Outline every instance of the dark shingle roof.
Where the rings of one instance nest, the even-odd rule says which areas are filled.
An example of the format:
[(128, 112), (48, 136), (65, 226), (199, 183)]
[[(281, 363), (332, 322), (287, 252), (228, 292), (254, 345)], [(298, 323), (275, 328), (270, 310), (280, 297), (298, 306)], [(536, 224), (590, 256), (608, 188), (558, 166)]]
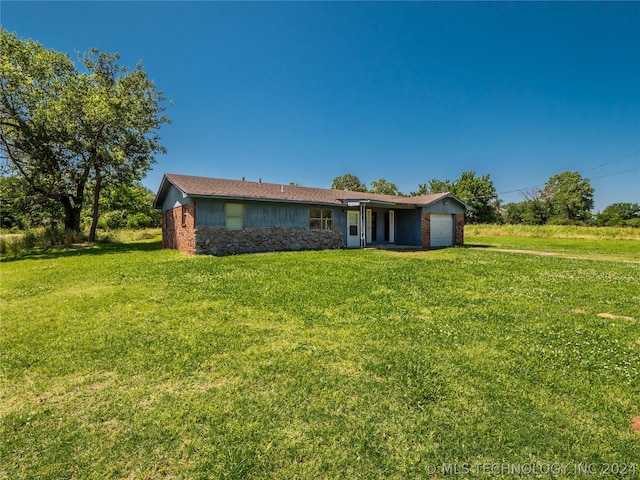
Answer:
[(342, 205), (349, 201), (364, 200), (375, 202), (411, 206), (425, 206), (447, 196), (455, 199), (463, 205), (465, 204), (449, 193), (441, 193), (421, 196), (405, 197), (363, 192), (359, 192), (316, 188), (238, 180), (233, 180), (172, 174), (165, 174), (154, 204), (159, 209), (170, 183), (188, 196), (195, 197), (253, 199), (258, 200)]

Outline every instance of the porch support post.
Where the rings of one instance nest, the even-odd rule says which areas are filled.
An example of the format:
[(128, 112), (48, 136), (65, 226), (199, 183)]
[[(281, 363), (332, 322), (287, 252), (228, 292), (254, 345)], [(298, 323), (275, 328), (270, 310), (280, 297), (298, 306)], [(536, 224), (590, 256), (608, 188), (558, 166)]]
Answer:
[(365, 227), (366, 229), (366, 223), (365, 204), (361, 202), (360, 205), (360, 248), (364, 248), (366, 245), (366, 233)]

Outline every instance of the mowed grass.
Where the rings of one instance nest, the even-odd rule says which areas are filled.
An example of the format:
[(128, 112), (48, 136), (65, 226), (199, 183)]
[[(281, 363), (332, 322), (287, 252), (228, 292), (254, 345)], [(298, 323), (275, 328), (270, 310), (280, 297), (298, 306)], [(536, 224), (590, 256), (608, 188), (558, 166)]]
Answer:
[[(49, 250), (1, 262), (1, 293), (0, 478), (19, 479), (177, 478), (194, 479), (225, 478), (440, 478), (449, 464), (571, 464), (567, 473), (553, 478), (575, 478), (573, 464), (638, 464), (640, 457), (640, 434), (632, 432), (632, 419), (640, 414), (640, 265), (634, 262), (549, 257), (467, 248), (412, 252), (357, 250), (260, 254), (225, 257), (194, 257), (160, 249), (156, 240), (75, 250)], [(634, 474), (603, 475), (588, 478), (634, 478)]]

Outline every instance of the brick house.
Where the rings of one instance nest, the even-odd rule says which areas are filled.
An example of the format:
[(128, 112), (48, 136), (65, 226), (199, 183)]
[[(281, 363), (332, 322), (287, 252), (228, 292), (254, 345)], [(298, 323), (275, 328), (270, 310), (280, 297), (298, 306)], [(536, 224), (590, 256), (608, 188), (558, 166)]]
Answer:
[(188, 253), (219, 255), (268, 251), (339, 248), (361, 248), (369, 246), (412, 246), (426, 248), (459, 245), (464, 243), (464, 214), (470, 207), (450, 193), (408, 197), (235, 180), (167, 174), (163, 177), (153, 206), (162, 210), (163, 248), (172, 248)]

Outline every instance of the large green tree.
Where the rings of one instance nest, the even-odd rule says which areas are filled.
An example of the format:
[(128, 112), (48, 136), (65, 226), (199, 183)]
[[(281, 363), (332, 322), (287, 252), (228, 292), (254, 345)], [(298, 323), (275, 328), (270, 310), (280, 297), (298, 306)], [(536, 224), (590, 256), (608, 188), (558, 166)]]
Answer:
[(394, 183), (390, 182), (383, 178), (371, 182), (371, 188), (369, 191), (373, 193), (377, 193), (389, 195), (402, 196), (402, 194), (399, 189)]
[(366, 185), (362, 183), (358, 177), (352, 174), (348, 173), (341, 176), (334, 178), (331, 188), (339, 190), (347, 190), (361, 192), (366, 192), (367, 190)]
[(138, 64), (132, 71), (118, 65), (118, 54), (101, 53), (94, 49), (81, 59), (81, 72), (66, 54), (46, 49), (36, 41), (19, 39), (16, 34), (0, 29), (0, 149), (5, 166), (23, 178), (30, 191), (61, 203), (65, 213), (65, 227), (80, 232), (81, 213), (88, 185), (92, 187), (94, 211), (89, 240), (94, 240), (99, 213), (99, 199), (104, 183), (131, 183), (140, 180), (155, 160), (155, 154), (165, 152), (159, 143), (157, 129), (169, 120), (162, 114), (164, 97)]
[(583, 177), (577, 172), (566, 171), (555, 175), (550, 178), (545, 185), (541, 193), (542, 197), (548, 206), (549, 217), (548, 223), (561, 224), (569, 224), (582, 222), (590, 219), (592, 215), (591, 210), (594, 205), (593, 197), (594, 191), (588, 179)]
[(495, 222), (498, 218), (498, 212), (499, 202), (496, 190), (489, 174), (478, 177), (474, 171), (468, 171), (462, 173), (459, 178), (454, 181), (446, 180), (432, 179), (426, 184), (420, 184), (417, 192), (411, 192), (412, 196), (417, 195), (421, 195), (450, 192), (472, 207), (472, 209), (466, 213), (467, 221), (471, 223), (490, 223)]
[(410, 193), (410, 196), (416, 196), (432, 194), (439, 193), (451, 192), (453, 188), (453, 183), (449, 180), (441, 180), (434, 178), (426, 184), (419, 184), (417, 191)]
[(535, 188), (522, 192), (525, 198), (523, 202), (508, 205), (504, 212), (504, 219), (509, 223), (520, 223), (538, 225), (549, 223), (556, 224), (575, 224), (590, 220), (592, 215), (594, 189), (590, 185), (589, 180), (583, 177), (577, 172), (566, 171), (555, 175), (550, 178), (542, 189)]
[(493, 182), (490, 178), (490, 174), (479, 176), (473, 171), (462, 172), (460, 177), (453, 183), (452, 193), (472, 207), (472, 210), (467, 212), (467, 221), (471, 223), (492, 223), (496, 222), (498, 215), (499, 202), (497, 193)]
[(84, 194), (84, 188), (89, 177), (89, 165), (80, 165), (77, 156), (72, 152), (69, 137), (58, 128), (58, 119), (51, 108), (59, 102), (76, 72), (73, 62), (64, 54), (50, 50), (31, 40), (22, 40), (4, 29), (0, 29), (0, 153), (3, 164), (3, 174), (21, 176), (29, 195), (58, 201), (64, 210), (66, 227), (78, 229)]

